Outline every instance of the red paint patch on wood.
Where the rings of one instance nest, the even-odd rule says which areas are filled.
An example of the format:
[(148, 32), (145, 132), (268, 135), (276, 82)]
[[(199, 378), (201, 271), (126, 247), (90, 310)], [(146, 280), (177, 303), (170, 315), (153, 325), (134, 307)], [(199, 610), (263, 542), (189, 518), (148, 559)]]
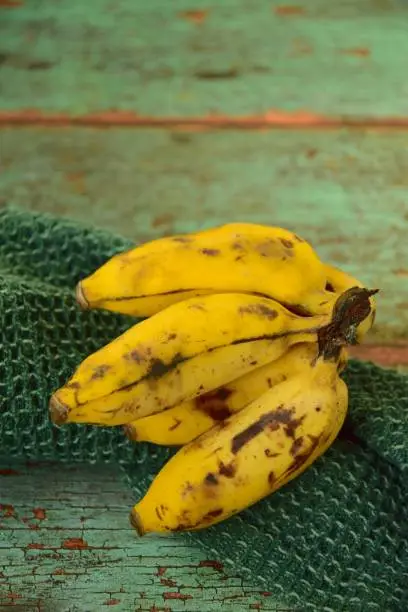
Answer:
[(341, 53), (345, 55), (349, 55), (359, 57), (368, 57), (372, 54), (371, 53), (370, 49), (363, 47), (358, 47), (354, 48), (351, 48), (342, 50)]
[[(187, 131), (200, 131), (214, 129), (270, 129), (274, 128), (285, 129), (336, 129), (340, 127), (365, 128), (408, 129), (408, 116), (375, 118), (377, 117), (327, 116), (304, 110), (292, 111), (273, 109), (261, 115), (235, 116), (222, 115), (213, 113), (205, 116), (189, 117), (173, 117), (169, 116), (157, 117), (140, 115), (132, 111), (110, 111), (73, 116), (65, 113), (51, 114), (29, 109), (20, 111), (0, 111), (0, 126), (25, 125), (40, 125), (46, 127), (87, 126), (101, 129), (116, 126), (183, 128)], [(40, 466), (39, 462), (26, 462), (29, 467)], [(51, 461), (43, 465), (52, 465)]]
[(249, 605), (250, 609), (261, 610), (262, 604), (260, 603), (253, 603)]
[(393, 270), (393, 274), (395, 274), (397, 276), (408, 276), (408, 269), (404, 269), (400, 268), (399, 269)]
[(31, 530), (39, 530), (39, 526), (35, 524), (28, 524), (28, 528)]
[(20, 0), (0, 0), (0, 8), (17, 8), (23, 5), (23, 2)]
[(45, 547), (45, 545), (41, 543), (29, 543), (27, 546), (28, 549), (44, 549)]
[(197, 25), (201, 25), (206, 19), (208, 15), (209, 10), (187, 10), (179, 13), (179, 17)]
[(266, 591), (259, 593), (264, 597), (270, 597), (272, 594), (272, 592)]
[(168, 587), (177, 587), (177, 583), (173, 580), (164, 578), (161, 578), (160, 581), (161, 584)]
[(0, 504), (0, 511), (4, 512), (3, 513), (3, 517), (1, 518), (10, 518), (15, 516), (15, 510), (13, 506), (9, 504)]
[(171, 612), (171, 610), (169, 607), (161, 608), (156, 607), (156, 605), (153, 605), (150, 609), (149, 607), (149, 612)]
[(223, 572), (224, 568), (223, 564), (218, 561), (214, 560), (203, 560), (199, 562), (199, 566), (197, 567), (210, 567), (214, 569), (219, 572)]
[(46, 511), (42, 508), (34, 508), (33, 511), (34, 517), (39, 520), (45, 520), (46, 518)]
[(6, 594), (7, 598), (12, 600), (21, 599), (23, 596), (19, 594), (12, 592)]
[(163, 594), (163, 598), (166, 600), (173, 599), (185, 601), (185, 600), (192, 599), (192, 595), (179, 593), (180, 592), (166, 592), (164, 593)]
[(353, 358), (370, 361), (384, 367), (394, 367), (399, 365), (408, 366), (408, 345), (406, 344), (388, 346), (384, 345), (364, 345), (349, 347), (350, 356)]
[(106, 601), (105, 601), (103, 605), (112, 606), (117, 605), (122, 601), (118, 599), (110, 599)]
[(305, 14), (305, 8), (301, 6), (295, 5), (291, 5), (287, 6), (284, 5), (276, 7), (274, 9), (275, 14), (282, 16), (296, 16)]
[(21, 474), (17, 471), (13, 469), (1, 469), (0, 472), (0, 476), (17, 476)]
[(52, 573), (52, 575), (65, 575), (65, 570), (62, 568), (59, 568), (55, 569)]
[(167, 570), (167, 568), (165, 567), (159, 566), (157, 572), (157, 576), (161, 576), (164, 575), (164, 574)]
[(62, 544), (62, 548), (74, 550), (80, 549), (84, 549), (88, 548), (88, 543), (84, 540), (81, 538), (70, 538), (68, 539), (63, 541)]
[(86, 192), (85, 175), (83, 172), (77, 172), (73, 173), (70, 173), (65, 176), (72, 186), (73, 191), (79, 194), (82, 194)]
[(157, 216), (153, 219), (152, 223), (152, 227), (156, 228), (164, 225), (168, 225), (172, 223), (174, 220), (174, 216), (170, 213), (164, 213), (162, 214)]

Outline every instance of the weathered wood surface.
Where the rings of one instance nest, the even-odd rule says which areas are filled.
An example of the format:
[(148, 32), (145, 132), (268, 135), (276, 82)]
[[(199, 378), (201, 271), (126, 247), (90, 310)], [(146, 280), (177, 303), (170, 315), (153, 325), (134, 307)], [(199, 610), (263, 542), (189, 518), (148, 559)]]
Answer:
[(115, 467), (64, 466), (32, 464), (0, 466), (0, 609), (27, 612), (97, 612), (111, 605), (113, 610), (127, 612), (209, 612), (222, 610), (233, 612), (277, 610), (277, 601), (270, 592), (262, 592), (226, 570), (216, 559), (209, 559), (191, 545), (182, 547), (174, 537), (136, 539), (128, 521), (129, 508), (135, 503)]
[[(278, 0), (183, 0), (138, 2), (134, 0), (74, 0), (50, 3), (46, 0), (0, 0), (0, 123), (67, 124), (77, 121), (83, 128), (40, 128), (0, 130), (0, 202), (77, 218), (141, 240), (240, 219), (292, 227), (312, 242), (321, 256), (382, 290), (376, 329), (361, 355), (389, 365), (408, 364), (408, 133), (363, 130), (246, 132), (211, 132), (166, 130), (84, 129), (84, 125), (173, 125), (309, 127), (348, 124), (408, 125), (408, 4), (406, 0), (286, 1)], [(262, 593), (189, 545), (182, 545), (179, 539), (135, 539), (127, 521), (133, 500), (113, 467), (0, 465), (0, 609), (29, 612), (96, 612), (112, 605), (114, 610), (162, 612), (278, 610), (273, 594)]]
[(2, 93), (0, 109), (14, 115), (25, 109), (37, 109), (41, 114), (56, 113), (93, 116), (99, 112), (116, 110), (148, 117), (171, 116), (207, 116), (213, 114), (250, 116), (269, 113), (269, 120), (286, 120), (281, 111), (307, 111), (302, 116), (306, 123), (330, 117), (396, 118), (408, 115), (408, 39), (407, 35), (408, 5), (405, 0), (365, 0), (344, 2), (265, 0), (250, 2), (246, 0), (184, 0), (137, 2), (133, 0), (73, 0), (61, 2), (42, 0), (1, 0), (0, 5), (0, 89)]
[(370, 342), (390, 343), (408, 339), (408, 133), (347, 130), (337, 132), (196, 132), (112, 129), (105, 131), (94, 129), (57, 129), (23, 128), (1, 130), (3, 172), (0, 178), (0, 190), (3, 201), (32, 209), (56, 213), (99, 225), (141, 241), (172, 233), (190, 231), (238, 219), (293, 228), (313, 244), (322, 258), (347, 270), (370, 286), (381, 288), (376, 329), (370, 336)]

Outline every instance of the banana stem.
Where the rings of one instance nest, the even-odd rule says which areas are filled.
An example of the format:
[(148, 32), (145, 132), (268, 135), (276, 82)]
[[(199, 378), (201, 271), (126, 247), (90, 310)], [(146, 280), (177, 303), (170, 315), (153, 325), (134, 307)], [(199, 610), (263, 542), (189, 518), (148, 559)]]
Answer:
[(371, 308), (370, 297), (378, 293), (379, 289), (369, 290), (365, 288), (355, 287), (349, 289), (340, 295), (333, 308), (332, 321), (317, 332), (318, 338), (319, 356), (326, 360), (337, 359), (339, 355), (342, 346), (357, 344), (357, 328), (371, 313)]

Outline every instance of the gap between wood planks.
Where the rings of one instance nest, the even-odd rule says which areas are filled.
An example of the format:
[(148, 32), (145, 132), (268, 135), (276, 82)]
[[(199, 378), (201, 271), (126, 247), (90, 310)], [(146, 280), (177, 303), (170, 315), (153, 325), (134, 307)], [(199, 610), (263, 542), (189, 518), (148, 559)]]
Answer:
[(305, 110), (293, 111), (274, 109), (260, 115), (232, 116), (217, 114), (196, 117), (144, 116), (132, 111), (107, 111), (95, 112), (82, 115), (71, 115), (67, 113), (48, 113), (33, 109), (17, 111), (0, 111), (0, 126), (20, 126), (37, 125), (45, 127), (72, 126), (97, 127), (101, 128), (126, 126), (139, 128), (144, 127), (199, 129), (334, 129), (345, 128), (408, 129), (408, 116), (373, 118), (375, 117), (327, 116)]

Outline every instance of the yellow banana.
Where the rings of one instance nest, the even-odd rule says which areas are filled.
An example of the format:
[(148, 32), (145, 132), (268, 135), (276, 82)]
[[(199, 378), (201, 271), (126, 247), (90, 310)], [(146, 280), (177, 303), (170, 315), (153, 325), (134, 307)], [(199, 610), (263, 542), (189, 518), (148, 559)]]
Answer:
[(326, 316), (304, 317), (296, 316), (272, 300), (247, 294), (230, 294), (209, 295), (180, 302), (139, 323), (82, 362), (68, 383), (52, 395), (50, 406), (51, 418), (55, 423), (72, 422), (119, 425), (159, 412), (226, 384), (255, 368), (278, 358), (295, 342), (316, 342), (316, 332), (331, 320)]
[[(133, 441), (145, 441), (165, 445), (183, 445), (190, 442), (219, 422), (226, 419), (232, 414), (240, 410), (274, 386), (298, 374), (306, 368), (316, 354), (317, 348), (316, 343), (295, 344), (282, 357), (263, 366), (259, 367), (215, 390), (186, 401), (163, 412), (134, 421), (125, 426), (126, 435)], [(345, 349), (342, 350), (338, 366), (340, 370), (344, 368), (347, 359)]]
[(230, 292), (242, 292), (267, 296), (308, 314), (321, 314), (325, 313), (324, 298), (325, 280), (324, 268), (312, 247), (300, 237), (285, 229), (247, 223), (232, 223), (196, 233), (157, 239), (115, 256), (77, 285), (77, 300), (83, 308), (100, 308), (142, 317), (150, 316), (174, 303), (199, 295)]
[(347, 387), (338, 375), (336, 358), (317, 357), (317, 351), (315, 347), (314, 356), (303, 363), (303, 371), (270, 389), (246, 407), (178, 451), (161, 470), (140, 502), (135, 505), (131, 513), (131, 522), (140, 535), (150, 532), (169, 532), (200, 529), (219, 522), (239, 512), (273, 492), (300, 474), (328, 448), (342, 426), (347, 410)]

